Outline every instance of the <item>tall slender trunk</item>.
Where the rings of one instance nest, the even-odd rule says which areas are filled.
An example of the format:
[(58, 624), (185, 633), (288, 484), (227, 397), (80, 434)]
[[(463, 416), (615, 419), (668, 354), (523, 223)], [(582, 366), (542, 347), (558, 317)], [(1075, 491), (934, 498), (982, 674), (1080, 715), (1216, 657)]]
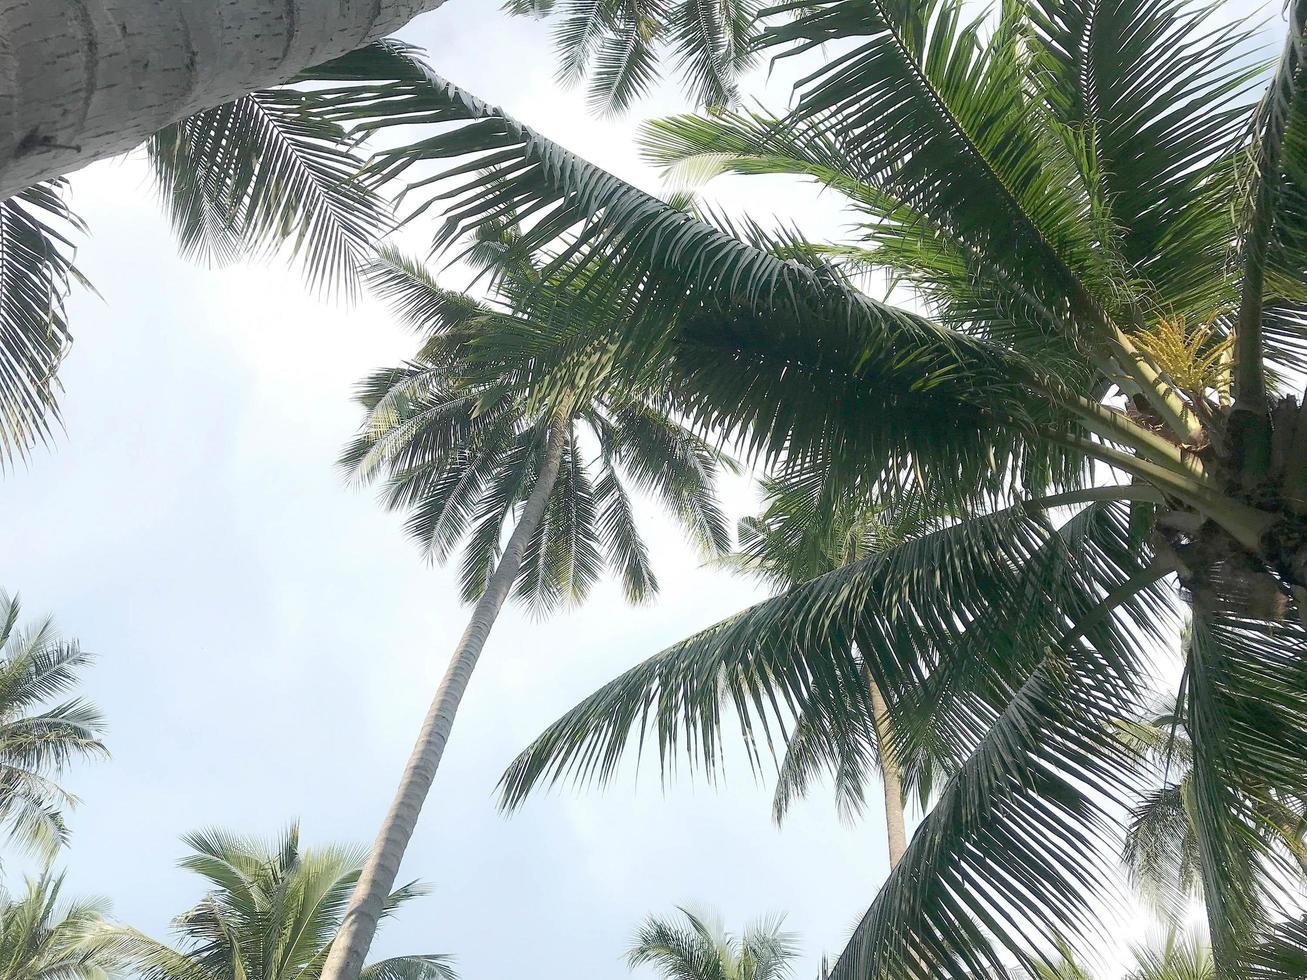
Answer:
[(299, 71), (341, 55), (396, 30), (422, 12), (438, 7), (444, 0), (6, 0), (0, 4), (0, 200), (42, 179), (70, 172), (94, 160), (129, 150), (169, 123), (260, 89), (287, 82)]
[(868, 683), (882, 777), (888, 845), (889, 861), (891, 871), (899, 864), (907, 848), (901, 768), (890, 749), (890, 723), (884, 698), (875, 682), (868, 675)]
[(537, 479), (501, 557), (487, 583), (486, 591), (477, 603), (432, 702), (390, 808), (384, 820), (352, 896), (339, 934), (333, 943), (320, 980), (357, 980), (377, 927), (385, 899), (392, 890), (403, 857), (439, 765), (458, 708), (490, 630), (518, 575), (524, 548), (540, 524), (558, 475), (568, 426), (566, 419), (554, 422), (548, 432), (545, 456)]

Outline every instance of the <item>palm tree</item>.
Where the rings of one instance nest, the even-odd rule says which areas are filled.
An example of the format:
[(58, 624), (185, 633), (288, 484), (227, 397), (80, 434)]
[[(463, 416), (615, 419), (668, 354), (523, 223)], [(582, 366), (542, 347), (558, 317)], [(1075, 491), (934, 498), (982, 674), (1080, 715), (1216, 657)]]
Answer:
[[(920, 498), (905, 500), (891, 511), (848, 495), (835, 495), (819, 481), (767, 480), (763, 483), (764, 512), (741, 520), (738, 527), (739, 550), (725, 557), (720, 564), (757, 578), (781, 593), (803, 582), (902, 545), (907, 540), (941, 527), (952, 515), (936, 513)], [(879, 772), (883, 793), (890, 869), (898, 864), (907, 846), (904, 792), (916, 789), (925, 807), (936, 779), (948, 761), (928, 757), (911, 760), (899, 759), (893, 743), (892, 723), (881, 692), (868, 669), (866, 686), (849, 693), (860, 703), (848, 706), (848, 726), (831, 727), (831, 715), (817, 710), (801, 713), (790, 735), (779, 770), (772, 811), (778, 825), (794, 801), (805, 794), (814, 775), (827, 769), (833, 775), (839, 807), (847, 818), (861, 813), (865, 805), (865, 785), (873, 772)]]
[[(115, 928), (113, 937), (140, 980), (318, 980), (328, 950), (338, 932), (346, 900), (359, 875), (362, 853), (343, 847), (301, 848), (298, 827), (292, 824), (276, 841), (266, 842), (239, 838), (217, 829), (195, 833), (183, 839), (191, 850), (180, 866), (201, 876), (211, 888), (197, 905), (174, 920), (181, 947), (174, 948), (127, 928)], [(454, 980), (448, 957), (437, 953), (391, 957), (368, 966), (361, 975), (367, 980)], [(393, 892), (384, 902), (387, 915), (425, 891), (412, 883)]]
[(1214, 980), (1218, 977), (1208, 944), (1201, 938), (1171, 930), (1161, 944), (1134, 950), (1136, 965), (1127, 975), (1126, 980)]
[[(488, 304), (441, 288), (420, 265), (386, 249), (373, 269), (372, 284), (400, 316), (429, 337), (413, 363), (376, 374), (363, 384), (360, 400), (369, 411), (360, 436), (347, 450), (341, 462), (362, 482), (385, 475), (385, 505), (409, 513), (407, 528), (432, 560), (443, 561), (462, 549), (462, 598), (475, 605), (468, 626), (456, 646), (373, 848), (325, 978), (354, 977), (368, 948), (384, 895), (390, 889), (444, 751), (453, 720), (486, 640), (510, 593), (543, 615), (562, 603), (579, 603), (608, 568), (620, 575), (628, 600), (643, 601), (658, 589), (635, 517), (634, 489), (655, 497), (681, 522), (693, 540), (710, 553), (729, 547), (729, 528), (713, 498), (713, 484), (726, 457), (670, 418), (645, 388), (593, 399), (577, 388), (550, 390), (546, 379), (535, 376), (535, 348), (546, 342), (552, 329), (550, 310), (564, 309), (574, 286), (544, 282), (530, 261), (498, 262), (521, 234), (511, 222), (481, 228), (472, 256), (492, 269), (495, 299)], [(605, 353), (593, 349), (573, 351), (575, 360), (602, 374)]]
[[(1201, 936), (1185, 933), (1174, 928), (1146, 945), (1131, 948), (1134, 961), (1124, 976), (1124, 980), (1218, 980), (1209, 945)], [(1009, 980), (1094, 980), (1095, 974), (1081, 963), (1066, 944), (1058, 942), (1055, 960), (1047, 964), (1036, 964), (1029, 969), (1015, 970), (1004, 974)]]
[[(833, 969), (833, 978), (956, 975), (1001, 967), (1000, 949), (1033, 961), (1054, 934), (1091, 944), (1099, 899), (1116, 879), (1116, 842), (1143, 765), (1111, 733), (1150, 691), (1152, 647), (1175, 645), (1185, 604), (1194, 626), (1183, 677), (1203, 884), (1218, 969), (1236, 976), (1282, 912), (1264, 887), (1276, 860), (1258, 833), (1260, 796), (1298, 798), (1307, 788), (1303, 617), (1307, 601), (1307, 439), (1296, 399), (1275, 389), (1303, 360), (1307, 337), (1307, 89), (1303, 58), (1307, 1), (1292, 0), (1283, 55), (1267, 70), (1248, 55), (1255, 31), (1184, 0), (1036, 0), (972, 25), (956, 1), (799, 0), (762, 29), (761, 51), (798, 56), (828, 42), (838, 54), (806, 73), (787, 112), (670, 120), (649, 137), (661, 160), (810, 174), (844, 195), (862, 221), (854, 241), (821, 246), (745, 223), (709, 224), (601, 171), (386, 46), (342, 58), (330, 69), (341, 84), (319, 93), (325, 111), (363, 134), (388, 125), (440, 123), (442, 128), (377, 155), (369, 170), (446, 209), (437, 247), (511, 207), (533, 218), (517, 249), (557, 248), (554, 266), (584, 286), (559, 322), (558, 352), (605, 342), (611, 390), (661, 376), (668, 401), (692, 426), (741, 443), (758, 460), (894, 498), (918, 492), (968, 517), (765, 601), (632, 669), (563, 717), (513, 766), (504, 783), (509, 806), (552, 778), (606, 776), (647, 725), (666, 759), (684, 748), (712, 767), (724, 719), (738, 720), (753, 746), (767, 743), (758, 727), (820, 709), (842, 723), (869, 667), (905, 740), (920, 738), (895, 705), (935, 704), (933, 737), (959, 765)], [(922, 312), (897, 307), (858, 290), (855, 274), (871, 263), (914, 292)]]
[(74, 699), (48, 704), (76, 684), (79, 670), (87, 666), (91, 659), (74, 641), (62, 639), (49, 617), (19, 630), (20, 601), (0, 591), (0, 823), (18, 843), (48, 853), (65, 841), (68, 833), (62, 811), (77, 801), (55, 781), (74, 758), (107, 755), (99, 736), (104, 724), (98, 711), (85, 700)]
[[(294, 85), (253, 91), (170, 124), (151, 135), (145, 145), (156, 185), (183, 254), (215, 267), (240, 259), (283, 253), (299, 262), (309, 286), (323, 295), (351, 300), (357, 295), (360, 269), (392, 226), (390, 204), (357, 177), (362, 161), (340, 126), (313, 114), (311, 94)], [(93, 288), (75, 266), (76, 242), (89, 231), (67, 204), (68, 181), (54, 177), (0, 202), (0, 464), (24, 455), (34, 441), (45, 440), (58, 417), (56, 372), (73, 339), (65, 308), (72, 287)], [(312, 71), (294, 77), (294, 82), (312, 81)]]
[[(0, 135), (0, 198), (7, 198), (25, 188), (140, 145), (157, 129), (250, 92), (282, 84), (308, 66), (337, 56), (399, 29), (418, 14), (438, 7), (443, 0), (382, 0), (357, 8), (325, 0), (309, 0), (298, 5), (295, 14), (271, 11), (263, 0), (235, 0), (222, 6), (185, 10), (176, 3), (161, 9), (151, 0), (139, 0), (91, 15), (71, 29), (67, 8), (49, 4), (0, 10), (0, 34), (8, 40), (3, 97), (7, 121)], [(134, 29), (148, 23), (151, 30)]]
[[(1142, 757), (1157, 776), (1155, 784), (1146, 788), (1130, 811), (1123, 855), (1133, 886), (1166, 919), (1177, 922), (1189, 911), (1193, 901), (1202, 897), (1201, 863), (1203, 859), (1195, 795), (1192, 741), (1188, 734), (1187, 705), (1163, 702), (1149, 705), (1138, 716), (1118, 722), (1119, 738)], [(1253, 829), (1263, 838), (1261, 847), (1278, 857), (1276, 862), (1285, 885), (1300, 884), (1307, 876), (1307, 823), (1304, 800), (1277, 795), (1272, 788), (1259, 793), (1253, 785), (1247, 790), (1258, 817)]]
[(38, 877), (26, 879), (23, 895), (17, 899), (0, 892), (0, 980), (110, 980), (123, 975), (124, 962), (104, 917), (109, 905), (101, 899), (79, 899), (61, 906), (59, 900), (65, 877), (47, 870)]
[(695, 912), (681, 908), (685, 924), (651, 916), (643, 923), (627, 956), (627, 962), (632, 969), (647, 965), (666, 980), (782, 980), (792, 974), (791, 962), (797, 952), (793, 934), (782, 931), (782, 918), (765, 919), (748, 926), (738, 937), (727, 933), (719, 917)]

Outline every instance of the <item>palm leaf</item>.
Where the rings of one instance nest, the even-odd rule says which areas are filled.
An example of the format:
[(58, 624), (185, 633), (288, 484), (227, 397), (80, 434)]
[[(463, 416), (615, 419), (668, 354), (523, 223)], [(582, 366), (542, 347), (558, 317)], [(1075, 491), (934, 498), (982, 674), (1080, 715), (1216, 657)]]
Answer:
[(1192, 746), (1191, 808), (1214, 955), (1223, 973), (1237, 977), (1247, 970), (1252, 945), (1268, 931), (1289, 898), (1277, 882), (1277, 867), (1288, 869), (1288, 857), (1271, 849), (1263, 824), (1266, 818), (1255, 801), (1270, 792), (1302, 798), (1307, 789), (1301, 763), (1307, 720), (1307, 703), (1302, 694), (1307, 665), (1302, 654), (1307, 637), (1293, 624), (1271, 630), (1264, 624), (1245, 621), (1208, 610), (1196, 610), (1187, 666), (1186, 715)]
[(291, 87), (257, 92), (185, 118), (154, 135), (147, 146), (155, 177), (183, 253), (210, 264), (224, 264), (249, 254), (285, 250), (300, 260), (311, 288), (352, 298), (358, 289), (360, 267), (390, 223), (388, 206), (358, 175), (362, 165), (339, 126), (311, 110), (312, 96)]
[(57, 420), (56, 395), (59, 389), (55, 373), (71, 341), (65, 305), (72, 284), (88, 285), (74, 265), (74, 241), (86, 228), (66, 204), (67, 180), (57, 179), (37, 184), (0, 203), (0, 465), (22, 456), (35, 440), (46, 439), (51, 421)]

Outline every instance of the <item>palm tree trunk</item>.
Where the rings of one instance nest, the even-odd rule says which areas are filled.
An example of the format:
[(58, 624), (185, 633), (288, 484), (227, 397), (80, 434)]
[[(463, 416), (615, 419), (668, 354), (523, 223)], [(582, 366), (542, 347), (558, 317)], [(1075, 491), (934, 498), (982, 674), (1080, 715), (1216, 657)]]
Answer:
[(884, 698), (875, 682), (868, 676), (869, 691), (877, 739), (879, 760), (881, 769), (888, 843), (889, 863), (891, 871), (899, 864), (907, 848), (901, 768), (890, 750), (890, 723)]
[(302, 69), (327, 61), (392, 32), (422, 12), (438, 7), (444, 0), (30, 0), (0, 3), (0, 200), (42, 179), (70, 172), (94, 160), (130, 150), (166, 124), (257, 90), (286, 82)]
[(550, 425), (545, 456), (537, 479), (501, 557), (487, 583), (432, 702), (394, 798), (353, 893), (340, 931), (334, 941), (320, 980), (357, 980), (378, 924), (385, 899), (392, 890), (403, 857), (440, 762), (458, 708), (490, 630), (517, 577), (525, 547), (542, 520), (559, 472), (568, 425), (564, 419)]

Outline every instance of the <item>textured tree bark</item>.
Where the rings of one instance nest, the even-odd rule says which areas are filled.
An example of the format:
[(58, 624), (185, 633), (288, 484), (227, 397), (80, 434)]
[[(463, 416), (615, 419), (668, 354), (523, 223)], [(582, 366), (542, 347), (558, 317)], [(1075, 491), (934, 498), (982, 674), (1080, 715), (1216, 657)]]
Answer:
[(438, 7), (444, 0), (0, 0), (0, 200), (34, 183), (133, 148), (163, 126), (252, 91), (285, 82), (302, 69), (336, 57), (394, 31), (420, 13)]
[(320, 980), (358, 980), (386, 900), (393, 887), (398, 870), (444, 751), (454, 718), (482, 649), (498, 614), (517, 577), (524, 549), (542, 519), (558, 475), (568, 424), (559, 420), (549, 430), (545, 458), (538, 477), (500, 559), (488, 581), (486, 590), (477, 604), (434, 697), (392, 803), (352, 895), (340, 932), (333, 942)]
[(907, 848), (901, 768), (889, 750), (889, 722), (886, 703), (876, 684), (868, 678), (870, 697), (874, 718), (881, 769), (888, 843), (889, 861), (891, 871), (899, 864)]

